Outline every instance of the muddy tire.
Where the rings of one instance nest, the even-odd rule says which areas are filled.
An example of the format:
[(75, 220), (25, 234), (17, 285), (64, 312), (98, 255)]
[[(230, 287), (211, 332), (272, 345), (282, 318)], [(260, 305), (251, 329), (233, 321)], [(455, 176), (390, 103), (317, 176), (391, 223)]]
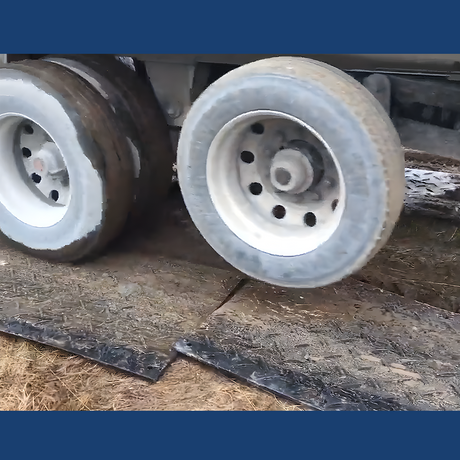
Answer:
[(0, 161), (3, 173), (0, 185), (0, 230), (4, 236), (24, 250), (37, 256), (60, 262), (78, 261), (99, 253), (123, 228), (132, 203), (134, 174), (130, 147), (125, 136), (120, 133), (118, 122), (110, 106), (102, 96), (77, 75), (58, 65), (40, 61), (23, 61), (19, 64), (0, 66)]
[(405, 186), (403, 150), (391, 122), (376, 100), (365, 88), (337, 69), (307, 59), (282, 57), (259, 61), (234, 70), (209, 87), (195, 103), (184, 124), (178, 148), (178, 175), (187, 208), (195, 224), (209, 244), (233, 266), (252, 277), (280, 286), (313, 288), (334, 283), (361, 269), (387, 241), (402, 210)]
[(134, 182), (134, 203), (131, 215), (136, 221), (141, 218), (150, 210), (155, 210), (156, 206), (162, 203), (171, 186), (175, 155), (173, 150), (166, 120), (152, 88), (132, 70), (113, 56), (107, 55), (73, 55), (71, 56), (49, 56), (44, 59), (64, 66), (76, 73), (96, 89), (107, 101), (113, 109), (122, 125), (133, 154)]

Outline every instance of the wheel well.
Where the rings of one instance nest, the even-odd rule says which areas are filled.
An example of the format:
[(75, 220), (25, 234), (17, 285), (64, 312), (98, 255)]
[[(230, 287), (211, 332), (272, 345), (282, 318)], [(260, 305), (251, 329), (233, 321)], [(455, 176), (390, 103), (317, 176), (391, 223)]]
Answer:
[[(460, 158), (460, 86), (457, 81), (451, 81), (452, 76), (440, 75), (413, 75), (361, 70), (346, 72), (362, 84), (371, 76), (378, 75), (386, 78), (389, 83), (387, 95), (383, 95), (378, 87), (373, 91), (369, 88), (376, 98), (384, 105), (399, 133), (404, 146), (416, 150), (422, 150), (445, 157)], [(202, 62), (185, 64), (175, 63), (155, 62), (148, 60), (146, 56), (127, 57), (140, 79), (151, 83), (159, 99), (172, 130), (179, 130), (191, 106), (204, 90), (227, 73), (240, 66), (236, 64)], [(27, 59), (37, 60), (48, 55), (44, 54), (7, 54), (2, 56), (5, 62), (15, 62)], [(170, 78), (174, 74), (179, 75), (178, 79)]]

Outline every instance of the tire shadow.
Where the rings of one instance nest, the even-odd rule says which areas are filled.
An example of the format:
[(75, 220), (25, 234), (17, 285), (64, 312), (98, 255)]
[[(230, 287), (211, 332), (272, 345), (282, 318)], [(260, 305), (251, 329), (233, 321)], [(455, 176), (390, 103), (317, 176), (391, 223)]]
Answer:
[(150, 213), (137, 220), (128, 223), (124, 232), (107, 247), (104, 255), (113, 254), (121, 255), (126, 254), (141, 254), (145, 257), (174, 259), (234, 271), (232, 267), (212, 249), (193, 224), (186, 208), (179, 186), (176, 182), (171, 188), (169, 195), (160, 209), (152, 209)]

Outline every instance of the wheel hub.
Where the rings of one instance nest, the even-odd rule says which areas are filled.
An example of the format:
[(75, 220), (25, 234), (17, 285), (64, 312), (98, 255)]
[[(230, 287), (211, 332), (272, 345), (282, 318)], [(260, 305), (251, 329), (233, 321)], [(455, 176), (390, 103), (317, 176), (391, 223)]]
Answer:
[(270, 177), (273, 187), (280, 191), (292, 194), (297, 194), (305, 192), (313, 183), (314, 175), (314, 171), (312, 166), (307, 157), (303, 153), (298, 150), (290, 149), (282, 149), (274, 156), (270, 170)]
[(5, 180), (0, 185), (0, 195), (2, 204), (18, 219), (35, 227), (47, 227), (55, 224), (61, 220), (67, 211), (71, 196), (68, 171), (63, 157), (57, 145), (39, 125), (24, 117), (16, 115), (0, 118), (0, 169), (9, 176), (8, 184)]
[(68, 204), (70, 197), (69, 193), (68, 174), (64, 160), (56, 144), (52, 141), (48, 140), (49, 137), (43, 129), (32, 123), (27, 123), (19, 128), (19, 141), (21, 149), (24, 168), (27, 174), (31, 179), (34, 185), (44, 197), (64, 206)]
[(39, 173), (43, 173), (45, 169), (45, 167), (44, 163), (40, 158), (36, 158), (33, 162), (33, 166), (36, 172)]
[(345, 204), (345, 188), (340, 169), (333, 153), (322, 138), (312, 128), (290, 115), (272, 111), (256, 111), (241, 115), (227, 123), (216, 136), (210, 147), (207, 159), (207, 179), (210, 196), (218, 213), (227, 226), (240, 239), (256, 249), (273, 255), (294, 256), (311, 252), (330, 238), (339, 225)]

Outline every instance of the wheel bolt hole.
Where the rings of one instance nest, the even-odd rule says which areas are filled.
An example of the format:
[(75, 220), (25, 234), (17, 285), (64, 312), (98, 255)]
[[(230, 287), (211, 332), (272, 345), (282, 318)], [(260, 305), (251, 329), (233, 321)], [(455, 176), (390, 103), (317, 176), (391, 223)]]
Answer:
[(53, 201), (57, 202), (59, 198), (59, 192), (56, 190), (52, 190), (50, 193), (50, 197)]
[(251, 193), (251, 194), (256, 195), (256, 196), (261, 194), (263, 190), (263, 188), (261, 184), (256, 182), (250, 184), (249, 189)]
[(39, 184), (41, 182), (42, 178), (41, 176), (35, 173), (32, 173), (31, 178), (32, 179), (34, 183)]
[(286, 214), (286, 210), (283, 206), (279, 205), (278, 205), (274, 207), (272, 211), (273, 216), (277, 219), (282, 219), (284, 218)]
[(292, 178), (290, 172), (283, 168), (278, 168), (275, 172), (275, 179), (279, 185), (285, 186), (289, 184)]
[(308, 212), (310, 213), (305, 214), (304, 219), (305, 225), (309, 226), (307, 227), (312, 227), (316, 226), (317, 222), (317, 219), (314, 213)]
[(251, 126), (251, 130), (254, 134), (261, 135), (263, 134), (265, 129), (263, 125), (260, 123), (255, 123)]
[(337, 199), (333, 200), (333, 201), (331, 205), (332, 211), (335, 211), (338, 205), (338, 199)]
[(22, 153), (25, 158), (29, 158), (32, 154), (31, 150), (25, 147), (22, 148)]
[(24, 131), (25, 133), (30, 135), (34, 133), (34, 130), (32, 126), (30, 125), (25, 125), (24, 127)]
[(249, 151), (243, 151), (240, 156), (241, 160), (245, 163), (250, 164), (254, 162), (255, 158), (253, 153)]

